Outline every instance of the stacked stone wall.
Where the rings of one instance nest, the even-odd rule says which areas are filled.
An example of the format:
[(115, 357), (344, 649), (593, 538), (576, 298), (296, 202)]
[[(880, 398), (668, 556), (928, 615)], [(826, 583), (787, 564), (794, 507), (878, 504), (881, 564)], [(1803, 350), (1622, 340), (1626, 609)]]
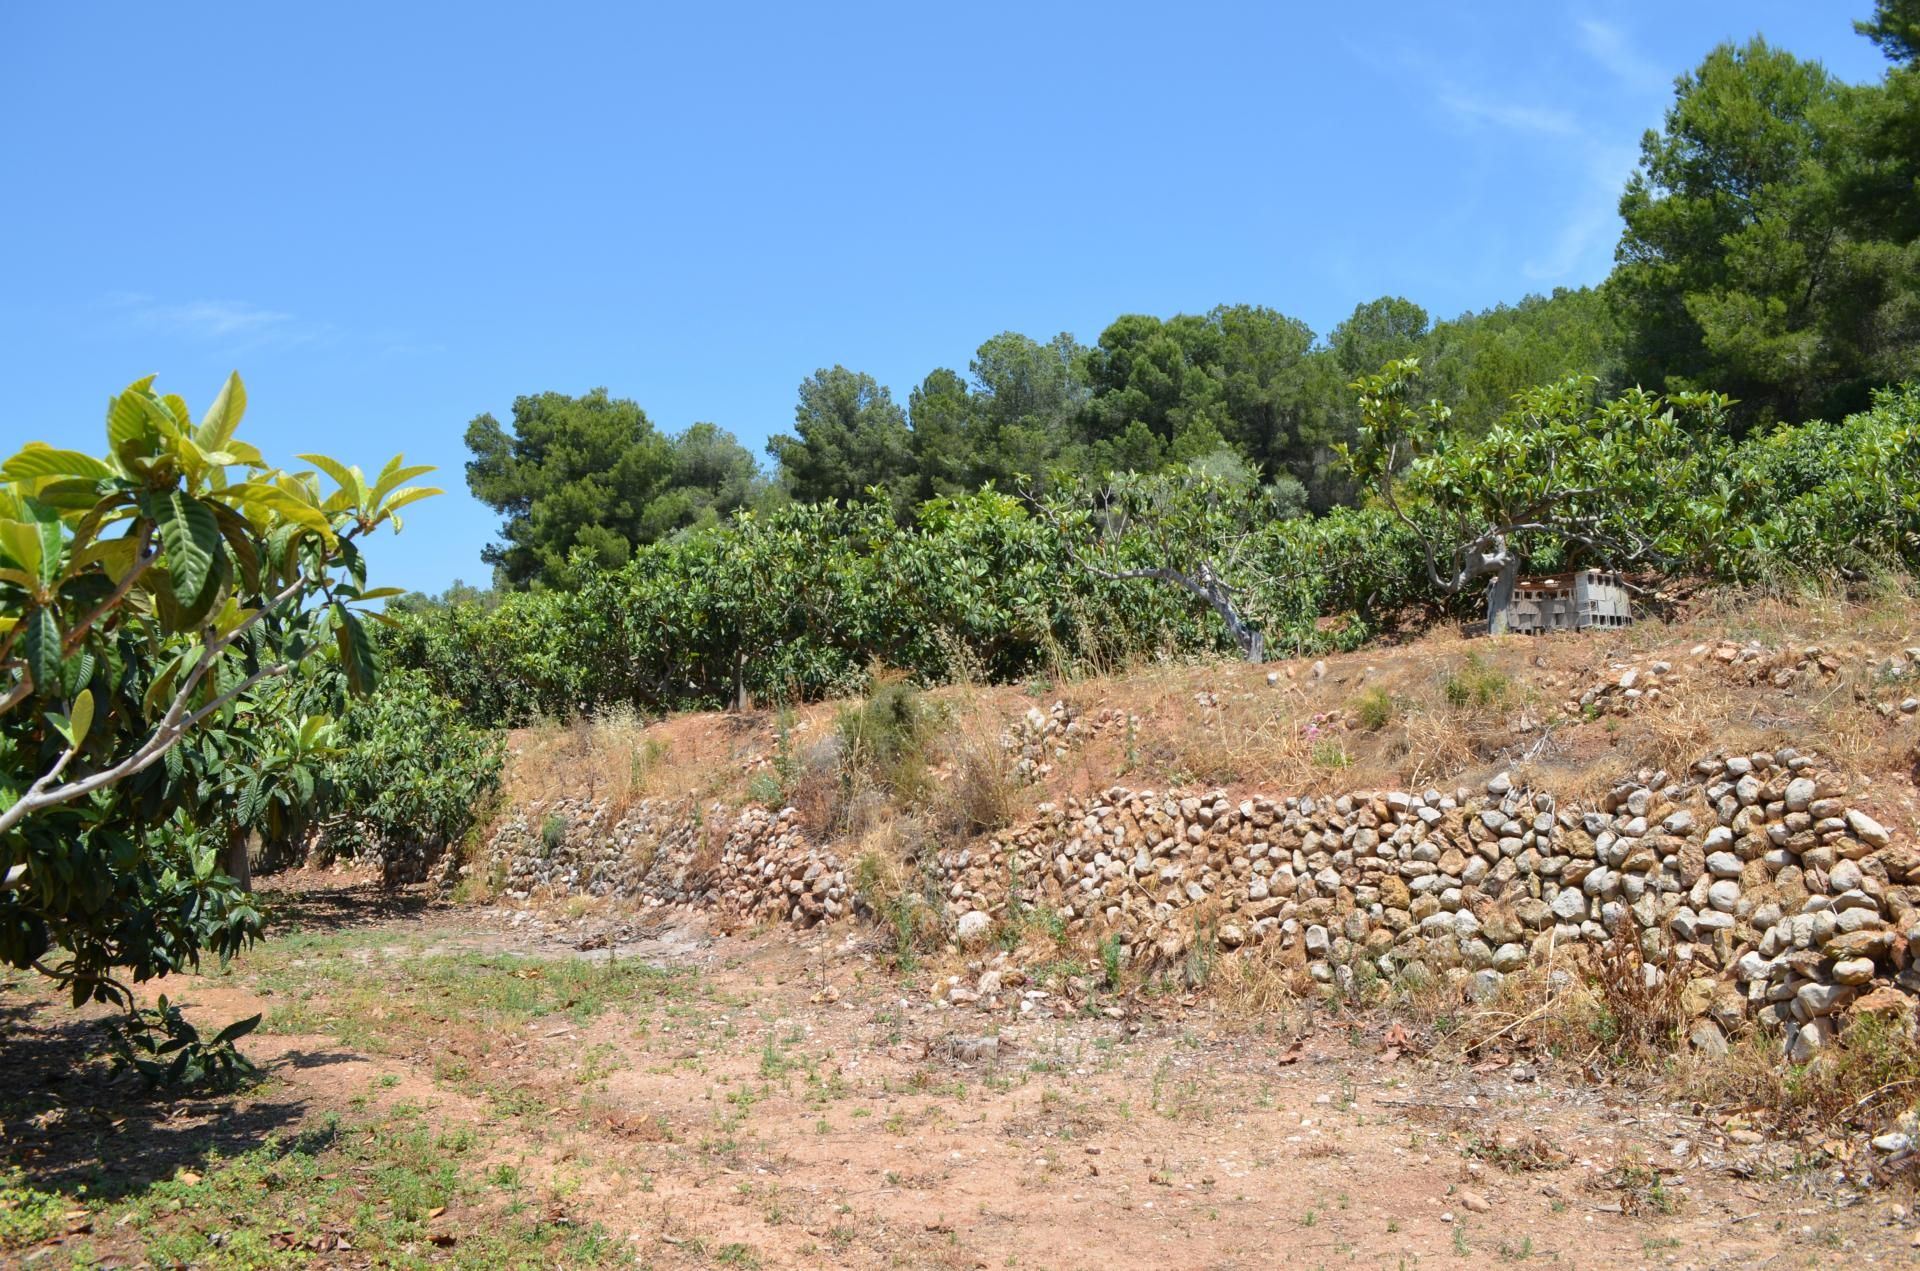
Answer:
[[(1505, 975), (1626, 932), (1654, 973), (1681, 978), (1704, 1046), (1758, 1018), (1779, 1026), (1795, 1058), (1816, 1052), (1847, 1010), (1908, 1010), (1920, 983), (1909, 942), (1920, 937), (1920, 853), (1849, 801), (1846, 782), (1813, 755), (1787, 751), (1706, 757), (1685, 772), (1643, 771), (1590, 807), (1574, 807), (1502, 774), (1476, 788), (1356, 791), (1325, 798), (1110, 789), (1094, 800), (1042, 804), (1033, 820), (929, 861), (953, 931), (975, 940), (1010, 918), (1010, 905), (1050, 909), (1074, 936), (1120, 939), (1135, 963), (1167, 963), (1202, 943), (1227, 951), (1269, 946), (1300, 956), (1315, 981), (1345, 987), (1357, 976), (1464, 978), (1476, 994), (1491, 995)], [(849, 915), (856, 904), (843, 858), (807, 837), (791, 810), (734, 812), (656, 799), (610, 820), (605, 803), (535, 804), (504, 822), (492, 841), (493, 861), (511, 896), (588, 894), (709, 907), (732, 921), (813, 924)]]

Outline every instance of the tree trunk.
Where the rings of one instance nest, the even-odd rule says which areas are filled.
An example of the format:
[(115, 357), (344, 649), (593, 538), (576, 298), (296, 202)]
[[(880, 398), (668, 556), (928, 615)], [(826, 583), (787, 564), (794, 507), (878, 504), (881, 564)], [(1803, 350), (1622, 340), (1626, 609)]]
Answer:
[(1250, 664), (1261, 664), (1264, 660), (1264, 633), (1251, 627), (1242, 619), (1226, 596), (1215, 588), (1205, 593)]
[(224, 867), (225, 872), (237, 881), (242, 890), (251, 890), (251, 874), (249, 836), (245, 830), (235, 829), (231, 831)]
[(1519, 571), (1519, 561), (1517, 555), (1505, 554), (1498, 569), (1489, 584), (1487, 595), (1487, 613), (1488, 631), (1490, 635), (1506, 634), (1508, 630), (1508, 613)]

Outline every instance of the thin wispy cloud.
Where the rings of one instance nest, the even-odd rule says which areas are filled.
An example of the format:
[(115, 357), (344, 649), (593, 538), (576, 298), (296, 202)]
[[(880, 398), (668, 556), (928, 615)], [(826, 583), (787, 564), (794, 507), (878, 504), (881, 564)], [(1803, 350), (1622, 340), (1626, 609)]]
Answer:
[(108, 295), (104, 300), (113, 325), (200, 342), (215, 342), (236, 347), (289, 346), (315, 342), (330, 333), (327, 325), (301, 321), (294, 314), (247, 301), (224, 299), (165, 301), (146, 293), (124, 292)]
[(203, 335), (211, 337), (285, 335), (294, 330), (294, 315), (240, 301), (211, 300), (174, 305), (148, 305), (136, 310), (136, 317), (144, 324), (190, 335)]
[(1619, 231), (1617, 209), (1620, 192), (1633, 169), (1638, 152), (1624, 147), (1594, 146), (1586, 163), (1587, 179), (1578, 198), (1578, 206), (1565, 221), (1548, 251), (1523, 262), (1522, 271), (1531, 282), (1557, 282), (1577, 274), (1590, 273), (1596, 265), (1604, 272), (1604, 253)]
[(294, 313), (245, 300), (213, 299), (183, 301), (165, 300), (143, 292), (113, 292), (102, 298), (105, 326), (121, 335), (133, 332), (222, 347), (233, 351), (344, 346), (396, 357), (424, 356), (445, 353), (447, 345), (398, 327), (346, 332), (331, 323), (303, 318)]
[(1595, 18), (1583, 18), (1576, 21), (1582, 48), (1598, 64), (1623, 84), (1637, 91), (1648, 92), (1664, 92), (1671, 84), (1671, 77), (1655, 63), (1638, 52), (1625, 32), (1618, 27)]
[(1579, 124), (1569, 113), (1554, 108), (1494, 100), (1453, 90), (1442, 90), (1439, 101), (1448, 110), (1460, 117), (1493, 125), (1507, 130), (1558, 136), (1571, 136), (1579, 133)]

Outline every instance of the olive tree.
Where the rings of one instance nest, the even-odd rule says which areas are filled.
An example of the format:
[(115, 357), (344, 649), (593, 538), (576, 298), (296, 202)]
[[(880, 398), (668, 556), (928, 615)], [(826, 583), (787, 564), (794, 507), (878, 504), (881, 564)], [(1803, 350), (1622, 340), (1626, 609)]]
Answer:
[[(439, 491), (406, 483), (431, 469), (395, 458), (372, 477), (320, 454), (300, 456), (311, 468), (281, 471), (235, 434), (247, 405), (243, 384), (234, 374), (196, 423), (180, 396), (155, 392), (149, 376), (109, 399), (104, 456), (33, 442), (0, 465), (0, 959), (16, 967), (36, 966), (70, 984), (75, 1000), (125, 998), (109, 972), (123, 966), (138, 981), (196, 963), (203, 948), (224, 957), (259, 934), (260, 917), (231, 873), (231, 817), (214, 816), (190, 790), (207, 788), (182, 758), (182, 741), (214, 732), (259, 729), (280, 702), (270, 687), (320, 656), (337, 656), (354, 691), (367, 691), (375, 674), (362, 606), (398, 591), (368, 588), (359, 542), (410, 504)], [(55, 947), (65, 951), (57, 966), (43, 961)]]

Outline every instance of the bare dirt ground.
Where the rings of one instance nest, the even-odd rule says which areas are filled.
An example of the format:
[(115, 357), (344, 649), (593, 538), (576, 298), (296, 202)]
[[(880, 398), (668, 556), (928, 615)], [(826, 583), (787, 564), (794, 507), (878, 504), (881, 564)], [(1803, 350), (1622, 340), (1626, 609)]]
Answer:
[(8, 1029), (0, 1102), (15, 1186), (0, 1193), (0, 1248), (12, 1265), (1199, 1267), (1480, 1265), (1782, 1267), (1907, 1263), (1916, 1252), (1903, 1196), (1842, 1189), (1796, 1149), (1629, 1086), (1499, 1056), (1475, 1068), (1418, 1058), (1418, 1030), (1383, 1013), (1351, 1017), (1303, 1004), (1258, 1032), (1224, 1022), (1205, 999), (1168, 998), (1055, 1018), (1049, 997), (998, 1015), (928, 1006), (927, 975), (884, 968), (858, 932), (711, 936), (696, 918), (649, 919), (442, 906), (360, 890), (309, 890), (287, 899), (284, 934), (219, 973), (174, 983), (177, 997), (203, 1023), (264, 1011), (266, 1029), (245, 1045), (268, 1080), (232, 1099), (160, 1103), (87, 1061), (94, 1025), (20, 980), (0, 994)]
[[(1250, 1010), (1217, 986), (1193, 995), (1142, 985), (1071, 1007), (1057, 989), (1087, 950), (1019, 948), (998, 1011), (932, 1004), (943, 975), (980, 972), (951, 950), (899, 968), (867, 929), (718, 933), (696, 915), (565, 899), (541, 909), (439, 903), (327, 872), (274, 875), (274, 938), (222, 970), (165, 984), (202, 1028), (261, 1013), (243, 1049), (266, 1070), (262, 1083), (227, 1096), (156, 1097), (103, 1061), (103, 1009), (72, 1010), (33, 975), (0, 976), (0, 1264), (39, 1267), (981, 1267), (1854, 1266), (1920, 1261), (1911, 1193), (1899, 1186), (1860, 1191), (1841, 1170), (1859, 1155), (1798, 1118), (1799, 1138), (1769, 1139), (1773, 1108), (1672, 1104), (1685, 1082), (1633, 1076), (1590, 1037), (1560, 1060), (1506, 1042), (1463, 1048), (1445, 1013), (1406, 1002), (1365, 1012), (1277, 994)], [(1920, 688), (1920, 666), (1888, 674), (1885, 659), (1915, 642), (1916, 607), (1899, 598), (1862, 604), (1699, 603), (1676, 621), (1581, 637), (1487, 641), (1430, 631), (1416, 644), (1266, 665), (1171, 662), (1060, 683), (940, 689), (925, 802), (890, 809), (903, 825), (965, 819), (943, 804), (1002, 753), (1004, 731), (1056, 702), (1086, 723), (1037, 781), (1007, 792), (1004, 824), (1039, 801), (1129, 784), (1299, 793), (1470, 780), (1507, 767), (1578, 798), (1641, 766), (1681, 766), (1713, 747), (1812, 743), (1854, 778), (1853, 800), (1904, 834), (1920, 823), (1920, 715), (1900, 705)], [(835, 730), (839, 703), (786, 712), (592, 720), (515, 734), (507, 798), (695, 796), (737, 805), (774, 774), (806, 814), (808, 755)], [(1616, 691), (1624, 673), (1657, 675), (1662, 695), (1624, 713), (1568, 705), (1591, 690)], [(1724, 639), (1801, 658), (1784, 683), (1703, 653)]]

